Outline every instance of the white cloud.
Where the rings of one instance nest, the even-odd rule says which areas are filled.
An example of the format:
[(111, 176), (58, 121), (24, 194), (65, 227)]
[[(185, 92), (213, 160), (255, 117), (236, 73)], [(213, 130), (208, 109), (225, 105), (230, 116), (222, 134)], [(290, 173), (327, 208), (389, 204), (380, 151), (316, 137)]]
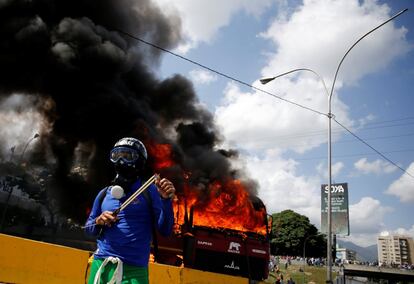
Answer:
[(190, 49), (195, 47), (201, 42), (211, 42), (219, 30), (229, 24), (231, 17), (238, 12), (243, 11), (257, 17), (271, 5), (271, 0), (254, 1), (246, 0), (228, 0), (224, 1), (216, 0), (199, 0), (195, 1), (189, 0), (172, 1), (164, 0), (154, 0), (166, 14), (177, 14), (181, 17), (183, 31), (185, 40), (178, 49), (184, 53)]
[(411, 227), (407, 229), (408, 228), (404, 228), (400, 227), (394, 230), (391, 230), (383, 231), (379, 234), (382, 236), (399, 235), (413, 237), (414, 239), (414, 225), (411, 225)]
[(332, 176), (334, 177), (338, 176), (339, 172), (343, 169), (344, 165), (342, 162), (337, 162), (332, 165)]
[(191, 70), (189, 73), (190, 77), (195, 83), (202, 84), (208, 84), (217, 80), (217, 76), (209, 71), (198, 69), (194, 70)]
[(250, 176), (258, 181), (260, 188), (259, 197), (262, 199), (266, 206), (269, 214), (276, 213), (286, 209), (290, 209), (294, 208), (295, 212), (308, 216), (313, 224), (320, 226), (320, 180), (316, 177), (311, 177), (299, 176), (296, 169), (298, 164), (292, 160), (284, 160), (277, 157), (278, 153), (270, 151), (263, 158), (256, 156), (240, 157), (245, 161), (245, 165)]
[[(311, 68), (315, 70), (330, 84), (340, 60), (348, 49), (363, 35), (392, 16), (390, 9), (386, 4), (381, 5), (374, 1), (342, 0), (306, 0), (288, 17), (278, 17), (263, 35), (275, 43), (278, 51), (270, 58), (270, 64), (261, 72), (265, 76), (282, 73), (288, 70), (301, 67)], [(346, 83), (354, 83), (363, 76), (383, 68), (395, 57), (406, 53), (410, 48), (405, 38), (407, 32), (405, 28), (395, 28), (394, 22), (389, 22), (361, 41), (347, 56), (339, 73), (339, 80)]]
[(380, 201), (371, 197), (363, 197), (358, 203), (351, 205), (349, 209), (350, 227), (350, 233), (349, 240), (357, 244), (362, 246), (366, 246), (371, 245), (376, 243), (376, 238), (385, 228), (383, 220), (385, 215), (389, 213), (394, 209), (381, 205)]
[[(236, 85), (231, 83), (227, 86), (225, 97), (220, 106), (216, 109), (215, 116), (217, 124), (221, 129), (228, 142), (246, 150), (283, 149), (284, 151), (291, 150), (301, 153), (327, 142), (326, 141), (327, 117), (310, 112), (298, 107), (287, 104), (270, 96), (257, 93), (242, 93)], [(312, 98), (313, 93), (309, 92), (309, 89), (315, 88), (314, 81), (301, 80), (301, 82), (294, 84), (288, 82), (289, 94), (284, 89), (280, 92), (284, 98), (294, 100), (297, 102), (309, 105), (321, 106), (326, 104), (326, 97), (317, 95)], [(314, 135), (315, 130), (319, 130), (320, 135)], [(292, 99), (295, 95), (297, 99)]]
[[(337, 177), (344, 167), (344, 163), (342, 162), (337, 162), (332, 165), (332, 176), (333, 178)], [(318, 164), (317, 168), (316, 168), (318, 172), (324, 179), (328, 179), (328, 171), (327, 167), (325, 163), (322, 163)]]
[(352, 232), (359, 233), (375, 233), (380, 232), (383, 225), (383, 218), (385, 214), (390, 212), (392, 208), (382, 206), (380, 201), (371, 197), (363, 197), (359, 202), (350, 206), (350, 216)]
[(399, 228), (397, 229), (392, 233), (395, 234), (409, 236), (413, 237), (414, 239), (414, 225), (412, 225), (411, 228), (405, 229), (407, 228)]
[[(387, 194), (394, 195), (398, 197), (399, 198), (401, 202), (414, 203), (414, 179), (410, 176), (406, 174), (403, 174), (402, 176), (391, 184), (386, 191)], [(414, 163), (412, 163), (407, 170), (412, 176), (414, 172)]]
[(388, 174), (394, 172), (398, 168), (388, 162), (378, 159), (372, 162), (367, 162), (367, 158), (363, 158), (354, 163), (354, 165), (355, 169), (359, 172), (357, 173), (366, 174), (374, 174), (379, 175), (384, 173)]
[(362, 118), (358, 120), (359, 124), (359, 127), (363, 127), (364, 126), (368, 123), (369, 123), (376, 119), (375, 115), (371, 114), (366, 115), (368, 116)]

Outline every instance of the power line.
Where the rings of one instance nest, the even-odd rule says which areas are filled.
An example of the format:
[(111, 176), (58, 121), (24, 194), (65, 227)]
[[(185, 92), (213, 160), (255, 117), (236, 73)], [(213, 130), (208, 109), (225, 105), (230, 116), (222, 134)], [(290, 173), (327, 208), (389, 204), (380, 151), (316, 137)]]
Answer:
[[(397, 135), (381, 136), (377, 137), (366, 138), (363, 140), (378, 140), (394, 138), (404, 137), (413, 136), (414, 134), (414, 133), (409, 133), (405, 134)], [(342, 140), (335, 143), (343, 143), (352, 142), (355, 140)]]
[(342, 124), (335, 119), (335, 117), (333, 117), (333, 120), (344, 129), (361, 142), (370, 148), (378, 154), (387, 161), (395, 166), (411, 177), (414, 178), (414, 176), (406, 170), (398, 165), (373, 147), (366, 142)]
[(380, 121), (374, 122), (370, 122), (365, 125), (380, 124), (391, 122), (401, 121), (405, 120), (409, 120), (414, 119), (414, 117), (401, 117), (403, 118), (399, 118), (391, 120)]
[(374, 127), (367, 127), (363, 129), (365, 130), (369, 130), (373, 129), (386, 128), (392, 127), (405, 126), (414, 124), (414, 122), (410, 122), (412, 123), (406, 123), (396, 124), (386, 125)]
[[(308, 137), (325, 135), (327, 130), (323, 129), (324, 130), (320, 130), (308, 131), (307, 132), (301, 131), (300, 133), (287, 135), (273, 135), (267, 136), (255, 137), (255, 140), (268, 140), (272, 139), (287, 140), (292, 140), (296, 138), (304, 138)], [(375, 129), (387, 128), (391, 127), (404, 126), (414, 124), (412, 123), (405, 124), (401, 124), (387, 125), (374, 127), (370, 127), (358, 129), (359, 131), (363, 131)], [(390, 138), (395, 137), (401, 137), (414, 135), (414, 133), (409, 133), (411, 134), (394, 135), (369, 138), (365, 138), (365, 140), (374, 140)], [(345, 132), (343, 128), (337, 128), (332, 130), (332, 134), (333, 133), (337, 134)], [(245, 139), (239, 137), (239, 140), (244, 141), (252, 140), (248, 137), (245, 137)], [(340, 143), (349, 142), (352, 140), (347, 140), (343, 141), (339, 141), (335, 143)]]
[[(363, 156), (377, 155), (377, 153), (358, 153), (354, 154), (349, 154), (337, 155), (333, 155), (333, 157), (338, 158), (349, 158)], [(319, 156), (319, 157), (299, 158), (295, 158), (295, 161), (299, 161), (318, 160), (325, 160), (326, 158), (326, 156)], [(398, 150), (382, 152), (384, 154), (403, 153), (410, 152), (414, 152), (414, 149), (406, 149), (402, 150)]]
[(116, 31), (138, 41), (145, 44), (165, 52), (186, 61), (198, 66), (211, 72), (246, 86), (255, 90), (266, 94), (283, 101), (292, 104), (296, 106), (327, 117), (327, 114), (323, 113), (319, 111), (281, 97), (262, 89), (256, 87), (252, 85), (234, 77), (226, 74), (222, 72), (218, 71), (198, 62), (185, 57), (165, 48), (159, 46), (155, 44), (133, 35), (127, 32), (115, 28)]
[[(269, 140), (271, 140), (273, 144), (277, 144), (279, 147), (284, 145), (292, 147), (293, 146), (301, 146), (304, 144), (302, 143), (293, 143), (296, 141), (301, 141), (300, 139), (296, 139), (295, 137), (284, 139), (277, 139), (278, 137), (259, 137), (254, 139), (248, 138), (244, 138), (246, 139), (239, 138), (239, 141), (249, 143), (257, 142), (258, 140), (258, 147), (261, 148), (263, 143), (263, 147), (268, 147), (266, 146)], [(364, 138), (365, 141), (381, 140), (388, 139), (404, 137), (414, 136), (414, 133), (408, 133), (406, 134), (397, 135), (381, 136), (368, 138)], [(335, 144), (353, 143), (358, 142), (353, 139), (352, 140), (348, 139), (349, 140), (344, 140), (336, 141)], [(319, 142), (315, 142), (316, 145), (322, 144)], [(315, 136), (313, 135), (309, 135), (311, 136), (303, 136), (306, 137)], [(276, 140), (278, 142), (273, 142)], [(323, 142), (326, 143), (326, 141)]]
[[(268, 95), (280, 100), (291, 104), (301, 108), (323, 116), (329, 117), (328, 114), (323, 113), (319, 111), (281, 97), (262, 89), (256, 87), (252, 85), (234, 77), (226, 74), (183, 56), (176, 53), (172, 51), (162, 47), (126, 32), (119, 29), (113, 29), (118, 32), (138, 41), (145, 44), (165, 52), (186, 61), (198, 66), (211, 72), (228, 79)], [(338, 124), (353, 136), (370, 148), (386, 160), (398, 168), (411, 177), (414, 178), (409, 172), (402, 168), (382, 154), (382, 153), (377, 150), (340, 123), (333, 117), (334, 121)]]

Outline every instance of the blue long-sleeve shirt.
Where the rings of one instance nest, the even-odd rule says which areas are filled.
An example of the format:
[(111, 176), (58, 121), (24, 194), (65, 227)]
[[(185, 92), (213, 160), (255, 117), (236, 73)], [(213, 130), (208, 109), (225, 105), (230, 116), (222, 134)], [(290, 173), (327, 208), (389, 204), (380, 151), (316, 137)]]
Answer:
[[(141, 267), (147, 267), (150, 253), (150, 247), (152, 236), (152, 217), (147, 199), (141, 194), (130, 204), (122, 211), (118, 215), (119, 220), (110, 227), (105, 226), (102, 233), (97, 240), (97, 245), (98, 249), (95, 253), (95, 258), (105, 258), (111, 256), (118, 257), (125, 263)], [(101, 205), (99, 195), (95, 199), (91, 212), (87, 220), (85, 228), (86, 233), (93, 236), (98, 236), (102, 226), (95, 225), (95, 220), (103, 211), (114, 211), (130, 196), (141, 186), (142, 182), (138, 179), (131, 187), (126, 196), (118, 200), (111, 195), (110, 190), (106, 190), (106, 193)], [(169, 199), (162, 199), (159, 194), (155, 185), (153, 184), (147, 189), (152, 201), (152, 209), (157, 229), (163, 235), (167, 236), (171, 234), (174, 220), (173, 215), (172, 201)]]

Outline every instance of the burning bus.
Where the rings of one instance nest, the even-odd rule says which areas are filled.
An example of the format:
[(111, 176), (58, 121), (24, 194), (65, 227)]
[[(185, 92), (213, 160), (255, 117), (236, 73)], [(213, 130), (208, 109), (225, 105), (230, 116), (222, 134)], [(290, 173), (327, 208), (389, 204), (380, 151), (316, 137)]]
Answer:
[(189, 206), (184, 196), (182, 200), (176, 198), (174, 207), (175, 219), (175, 229), (173, 235), (167, 238), (158, 235), (158, 262), (173, 265), (181, 265), (196, 269), (244, 277), (255, 280), (265, 280), (268, 276), (268, 265), (270, 253), (269, 234), (271, 228), (268, 224), (265, 206), (258, 197), (245, 203), (246, 207), (253, 206), (241, 212), (235, 212), (231, 206), (226, 210), (214, 204), (209, 204), (207, 209), (194, 204)]
[[(268, 278), (268, 266), (270, 250), (270, 234), (271, 226), (268, 221), (268, 217), (265, 206), (259, 198), (249, 193), (248, 185), (237, 179), (228, 178), (224, 180), (217, 180), (201, 185), (192, 183), (191, 172), (183, 174), (182, 190), (178, 192), (174, 202), (175, 227), (173, 237), (165, 238), (158, 234), (158, 262), (174, 265), (182, 265), (186, 267), (244, 277), (256, 280), (262, 280)], [(150, 148), (157, 160), (153, 166), (156, 171), (162, 172), (168, 168), (174, 167), (171, 158), (171, 148), (167, 145), (157, 145)]]

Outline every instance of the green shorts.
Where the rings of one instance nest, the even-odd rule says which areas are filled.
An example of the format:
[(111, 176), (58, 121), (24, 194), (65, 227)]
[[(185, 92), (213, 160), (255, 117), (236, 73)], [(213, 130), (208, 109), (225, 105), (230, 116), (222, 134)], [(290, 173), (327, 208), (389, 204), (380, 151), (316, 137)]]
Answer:
[[(148, 267), (139, 267), (130, 265), (123, 263), (123, 271), (122, 284), (149, 284), (148, 275)], [(104, 268), (101, 274), (101, 279), (100, 283), (108, 283), (112, 277), (117, 265), (113, 263), (109, 262)], [(91, 265), (90, 270), (90, 275), (88, 280), (88, 284), (93, 284), (95, 276), (101, 265), (105, 259), (94, 259)]]

